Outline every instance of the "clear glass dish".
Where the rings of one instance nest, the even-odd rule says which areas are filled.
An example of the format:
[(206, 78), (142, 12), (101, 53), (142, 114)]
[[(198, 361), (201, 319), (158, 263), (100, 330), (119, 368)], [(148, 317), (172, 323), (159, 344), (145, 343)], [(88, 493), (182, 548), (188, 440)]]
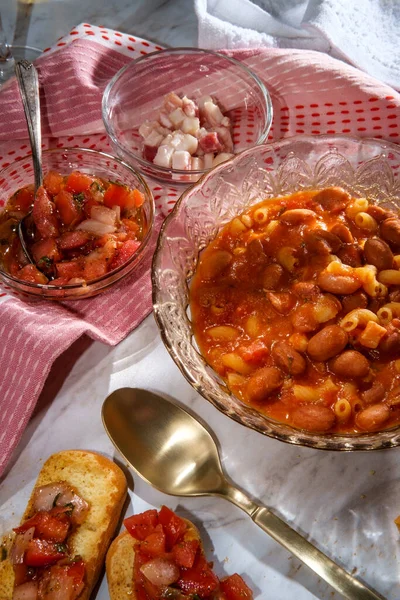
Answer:
[(130, 63), (120, 70), (108, 84), (103, 95), (102, 110), (104, 124), (116, 154), (146, 175), (167, 182), (186, 185), (199, 179), (207, 170), (185, 171), (160, 167), (142, 158), (143, 143), (138, 131), (139, 126), (146, 120), (155, 120), (165, 95), (171, 91), (195, 99), (207, 94), (213, 96), (232, 120), (234, 133), (244, 133), (240, 137), (234, 136), (235, 153), (262, 143), (266, 140), (271, 126), (273, 113), (271, 100), (268, 92), (261, 80), (244, 65), (236, 60), (211, 51), (191, 48), (177, 48), (148, 54)]
[[(117, 158), (95, 150), (80, 148), (58, 148), (44, 151), (42, 159), (43, 171), (45, 175), (49, 170), (54, 170), (66, 175), (75, 170), (120, 182), (130, 187), (139, 189), (145, 195), (145, 202), (143, 206), (145, 222), (145, 233), (141, 244), (128, 261), (115, 270), (85, 284), (79, 284), (59, 286), (48, 284), (44, 285), (26, 282), (17, 279), (4, 270), (0, 263), (0, 279), (7, 285), (18, 292), (34, 297), (55, 300), (80, 299), (94, 296), (108, 289), (121, 279), (131, 273), (140, 263), (151, 235), (154, 217), (154, 201), (151, 193), (144, 179), (132, 168)], [(11, 164), (0, 172), (0, 213), (4, 208), (5, 204), (12, 194), (22, 187), (34, 182), (32, 159), (30, 155)]]
[(271, 420), (243, 403), (230, 392), (225, 384), (199, 354), (193, 335), (189, 311), (189, 285), (201, 252), (216, 235), (222, 226), (250, 206), (264, 199), (288, 194), (303, 189), (311, 189), (340, 185), (356, 196), (367, 196), (377, 204), (399, 208), (400, 199), (400, 148), (396, 145), (372, 139), (357, 139), (344, 136), (299, 136), (248, 150), (215, 168), (197, 183), (185, 191), (162, 227), (153, 261), (152, 276), (155, 317), (167, 349), (185, 377), (196, 390), (222, 412), (231, 418), (266, 435), (289, 443), (330, 450), (370, 450), (400, 446), (400, 426), (390, 430), (361, 434), (315, 434), (297, 430), (283, 423)]

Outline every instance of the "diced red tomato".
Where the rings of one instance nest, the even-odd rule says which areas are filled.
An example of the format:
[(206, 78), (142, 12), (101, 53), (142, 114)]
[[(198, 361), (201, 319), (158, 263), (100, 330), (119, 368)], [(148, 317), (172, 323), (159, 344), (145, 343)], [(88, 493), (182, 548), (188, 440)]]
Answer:
[(159, 521), (162, 525), (164, 529), (166, 536), (167, 546), (167, 550), (171, 550), (172, 548), (184, 534), (187, 528), (185, 521), (178, 516), (174, 512), (164, 505), (160, 508), (159, 517)]
[(91, 218), (91, 210), (93, 206), (99, 206), (99, 203), (91, 196), (89, 196), (86, 200), (83, 205), (83, 210), (86, 218)]
[(116, 249), (116, 240), (110, 240), (102, 247), (96, 249), (84, 258), (84, 268), (83, 275), (86, 280), (91, 280), (102, 276), (110, 270), (109, 266), (112, 262)]
[(201, 598), (207, 598), (212, 592), (218, 588), (219, 582), (217, 577), (213, 572), (202, 553), (198, 553), (193, 567), (182, 571), (177, 584), (182, 591), (190, 594), (196, 594)]
[(172, 549), (172, 553), (174, 557), (175, 561), (178, 566), (186, 568), (190, 568), (193, 566), (199, 546), (199, 541), (194, 539), (195, 540), (184, 540), (176, 544)]
[(48, 194), (42, 185), (36, 192), (32, 215), (35, 225), (41, 238), (49, 238), (58, 237), (59, 233), (59, 224), (55, 212), (55, 205), (50, 199)]
[(26, 564), (23, 563), (13, 564), (14, 576), (14, 586), (17, 586), (29, 580), (28, 572), (28, 568)]
[(141, 541), (145, 540), (147, 536), (154, 532), (155, 529), (159, 522), (157, 510), (153, 509), (150, 509), (138, 515), (134, 515), (124, 520), (124, 524), (126, 528), (132, 536), (136, 539)]
[(135, 206), (138, 208), (143, 205), (145, 201), (145, 197), (143, 193), (141, 192), (136, 188), (132, 191), (135, 203)]
[(136, 240), (128, 240), (123, 243), (122, 247), (116, 252), (114, 257), (110, 265), (110, 270), (116, 269), (128, 261), (128, 260), (136, 251), (141, 244)]
[(18, 271), (15, 276), (22, 281), (30, 282), (31, 283), (44, 284), (48, 283), (47, 277), (42, 273), (32, 264), (28, 264)]
[(137, 233), (139, 230), (140, 229), (138, 224), (135, 222), (129, 219), (124, 219), (123, 217), (122, 222), (128, 231), (130, 231), (134, 233)]
[(252, 342), (246, 346), (242, 346), (238, 348), (238, 352), (245, 361), (251, 363), (257, 364), (262, 362), (269, 353), (269, 350), (266, 344), (262, 340), (258, 339)]
[(14, 211), (15, 210), (20, 210), (25, 213), (29, 211), (34, 201), (34, 189), (33, 184), (20, 189), (14, 195), (11, 199), (10, 203)]
[(50, 541), (42, 540), (38, 538), (34, 538), (29, 543), (25, 554), (24, 561), (27, 566), (38, 567), (42, 567), (53, 564), (66, 556), (66, 553), (60, 544)]
[(76, 249), (81, 247), (85, 245), (91, 238), (90, 234), (84, 231), (80, 230), (73, 231), (68, 231), (64, 233), (57, 239), (57, 243), (60, 250), (65, 251)]
[(62, 261), (57, 263), (56, 267), (57, 277), (62, 278), (68, 281), (73, 278), (83, 277), (84, 269), (84, 264), (83, 260), (79, 259), (68, 261)]
[(54, 201), (63, 224), (68, 226), (80, 219), (81, 211), (75, 201), (72, 193), (64, 189), (55, 196)]
[(233, 574), (225, 579), (221, 580), (220, 585), (221, 589), (225, 595), (227, 600), (253, 600), (253, 593), (244, 581), (241, 576), (237, 574)]
[(78, 560), (67, 566), (66, 567), (67, 576), (72, 577), (75, 586), (81, 585), (84, 579), (85, 573), (85, 565), (82, 560)]
[(42, 600), (75, 600), (80, 594), (84, 586), (85, 567), (82, 561), (65, 565), (54, 565), (44, 571), (43, 575), (39, 581), (38, 599)]
[(157, 524), (153, 532), (146, 536), (145, 540), (141, 542), (140, 546), (140, 550), (146, 554), (150, 556), (155, 557), (162, 555), (166, 552), (166, 537), (161, 524)]
[(77, 171), (73, 171), (67, 178), (65, 188), (69, 191), (73, 193), (79, 193), (89, 189), (93, 182), (94, 178), (86, 174)]
[(35, 531), (34, 536), (43, 540), (49, 540), (60, 543), (64, 541), (67, 537), (71, 522), (65, 511), (62, 512), (40, 511), (20, 526), (13, 530), (17, 533), (21, 533), (32, 527), (35, 527)]
[(54, 196), (60, 192), (64, 182), (64, 177), (59, 173), (55, 171), (50, 171), (43, 177), (43, 184), (45, 188), (48, 193)]
[[(49, 238), (38, 241), (34, 244), (31, 249), (32, 255), (36, 264), (38, 264), (41, 259), (47, 259), (53, 263), (61, 260), (61, 255), (58, 248), (57, 244), (54, 238)], [(39, 267), (41, 266), (39, 263)]]
[(104, 195), (104, 205), (110, 208), (114, 206), (118, 206), (122, 209), (131, 209), (137, 206), (137, 195), (133, 193), (136, 190), (132, 190), (125, 186), (114, 183), (111, 182)]

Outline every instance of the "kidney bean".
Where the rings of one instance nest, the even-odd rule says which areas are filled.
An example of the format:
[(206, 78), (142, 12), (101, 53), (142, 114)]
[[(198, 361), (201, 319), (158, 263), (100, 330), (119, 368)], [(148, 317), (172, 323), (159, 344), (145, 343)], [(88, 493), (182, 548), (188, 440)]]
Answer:
[(263, 245), (260, 239), (254, 239), (248, 244), (247, 249), (250, 259), (251, 263), (261, 264), (266, 261), (267, 257), (264, 251)]
[(314, 313), (313, 304), (306, 304), (296, 309), (291, 315), (291, 322), (295, 330), (303, 333), (314, 331), (319, 325)]
[(296, 302), (295, 297), (291, 293), (287, 292), (267, 292), (267, 297), (276, 311), (283, 315), (288, 314), (294, 306)]
[(245, 394), (249, 402), (260, 402), (268, 400), (269, 396), (283, 384), (283, 376), (281, 371), (276, 367), (264, 367), (259, 369), (252, 375), (247, 383)]
[(325, 271), (321, 271), (318, 276), (317, 281), (318, 284), (321, 289), (328, 292), (341, 295), (352, 294), (360, 288), (362, 284), (359, 280), (348, 275), (339, 275)]
[(307, 349), (308, 356), (316, 361), (326, 361), (335, 356), (344, 349), (348, 341), (348, 334), (337, 325), (328, 325), (313, 336), (309, 341)]
[(304, 282), (300, 281), (293, 284), (292, 287), (292, 291), (303, 299), (305, 298), (309, 299), (314, 298), (319, 295), (320, 291), (319, 287), (315, 284), (311, 282)]
[(280, 217), (281, 222), (288, 224), (295, 225), (307, 222), (316, 218), (316, 215), (314, 211), (307, 209), (302, 209), (291, 209), (284, 212)]
[(282, 266), (276, 263), (272, 263), (267, 266), (264, 270), (262, 277), (262, 284), (264, 289), (269, 290), (275, 290), (281, 281), (283, 276), (284, 271)]
[(382, 383), (374, 381), (370, 388), (361, 393), (361, 397), (364, 403), (369, 405), (370, 404), (375, 404), (382, 401), (385, 396), (386, 392), (385, 388)]
[(330, 370), (339, 377), (352, 378), (365, 377), (369, 371), (369, 363), (365, 356), (359, 352), (354, 350), (348, 350), (335, 357), (330, 360), (328, 365)]
[(274, 343), (271, 353), (278, 367), (279, 367), (285, 372), (294, 376), (302, 374), (306, 370), (307, 364), (305, 359), (302, 354), (293, 348), (290, 343), (283, 341)]
[(300, 406), (294, 409), (292, 413), (292, 421), (294, 426), (298, 428), (317, 433), (323, 433), (328, 431), (335, 425), (336, 419), (335, 415), (331, 409), (322, 405), (308, 404), (309, 405)]
[(391, 358), (397, 358), (400, 354), (400, 332), (393, 327), (387, 325), (388, 335), (383, 338), (379, 345), (379, 350), (390, 355)]
[(351, 197), (349, 193), (342, 188), (338, 187), (331, 187), (323, 190), (314, 196), (313, 200), (321, 205), (323, 209), (324, 209), (332, 213), (336, 213), (341, 212), (345, 208)]
[(387, 404), (392, 407), (396, 407), (400, 405), (400, 386), (397, 386), (391, 390), (388, 395), (388, 397), (386, 401)]
[(387, 209), (385, 209), (380, 206), (371, 204), (367, 209), (367, 213), (373, 217), (376, 221), (380, 222), (389, 218), (394, 217), (394, 213)]
[(232, 254), (227, 251), (223, 250), (216, 250), (207, 255), (207, 260), (201, 262), (200, 267), (200, 272), (204, 279), (212, 279), (220, 275), (231, 262), (233, 258)]
[(367, 263), (376, 266), (379, 271), (382, 270), (391, 269), (393, 266), (393, 254), (388, 244), (384, 241), (378, 238), (374, 238), (367, 240), (364, 246), (364, 253)]
[(360, 411), (356, 416), (355, 420), (358, 427), (363, 430), (367, 431), (371, 431), (375, 430), (379, 428), (389, 419), (390, 415), (390, 410), (388, 406), (384, 404), (375, 404)]
[(359, 291), (352, 294), (344, 296), (341, 300), (342, 305), (343, 309), (343, 312), (347, 314), (349, 312), (358, 308), (366, 308), (368, 305), (368, 297), (363, 291)]
[(380, 227), (380, 234), (383, 239), (397, 246), (400, 245), (400, 219), (395, 217), (391, 217), (381, 222)]
[(330, 231), (338, 237), (343, 243), (347, 243), (351, 244), (354, 243), (354, 238), (351, 232), (347, 226), (342, 223), (337, 223), (332, 227)]
[(400, 290), (395, 290), (389, 293), (389, 298), (390, 302), (400, 302)]
[(306, 233), (304, 240), (308, 248), (308, 250), (316, 254), (328, 254), (332, 253), (336, 254), (339, 249), (342, 245), (342, 242), (338, 236), (331, 232), (321, 229), (315, 229)]
[(355, 245), (347, 244), (338, 250), (337, 255), (343, 263), (348, 265), (354, 268), (362, 265), (362, 252), (360, 248)]

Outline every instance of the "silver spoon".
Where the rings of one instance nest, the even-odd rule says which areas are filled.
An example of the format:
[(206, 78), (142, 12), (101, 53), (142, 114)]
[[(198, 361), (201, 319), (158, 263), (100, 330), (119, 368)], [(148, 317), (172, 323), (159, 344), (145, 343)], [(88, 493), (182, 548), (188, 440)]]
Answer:
[(178, 496), (195, 496), (212, 495), (225, 498), (246, 512), (256, 524), (349, 600), (385, 600), (382, 596), (370, 589), (334, 562), (267, 508), (257, 504), (229, 482), (222, 469), (216, 443), (207, 429), (187, 411), (160, 396), (145, 390), (125, 388), (114, 391), (105, 399), (102, 409), (103, 424), (111, 440), (133, 469), (148, 483), (163, 493)]
[[(41, 134), (41, 121), (38, 73), (33, 64), (26, 60), (21, 60), (15, 64), (15, 71), (23, 104), (28, 130), (32, 154), (32, 158), (34, 170), (34, 178), (35, 194), (43, 182), (42, 159)], [(29, 251), (25, 240), (26, 230), (26, 220), (30, 218), (32, 212), (32, 208), (19, 222), (17, 231), (23, 252), (30, 263), (36, 265)]]

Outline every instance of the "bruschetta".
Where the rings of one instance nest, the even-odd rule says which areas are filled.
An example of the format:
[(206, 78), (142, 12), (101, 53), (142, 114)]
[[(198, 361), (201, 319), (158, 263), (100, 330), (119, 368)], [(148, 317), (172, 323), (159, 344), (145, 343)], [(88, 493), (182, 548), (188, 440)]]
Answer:
[(112, 543), (106, 556), (106, 571), (110, 600), (252, 600), (254, 595), (240, 575), (235, 574), (220, 580), (213, 571), (212, 564), (207, 562), (197, 528), (189, 521), (180, 517), (163, 505), (159, 511), (152, 509), (124, 520), (125, 529)]
[(103, 567), (105, 555), (119, 522), (127, 491), (126, 478), (120, 468), (110, 460), (97, 453), (81, 450), (68, 450), (52, 455), (44, 464), (40, 472), (19, 527), (15, 528), (1, 548), (0, 577), (0, 600), (88, 600)]

